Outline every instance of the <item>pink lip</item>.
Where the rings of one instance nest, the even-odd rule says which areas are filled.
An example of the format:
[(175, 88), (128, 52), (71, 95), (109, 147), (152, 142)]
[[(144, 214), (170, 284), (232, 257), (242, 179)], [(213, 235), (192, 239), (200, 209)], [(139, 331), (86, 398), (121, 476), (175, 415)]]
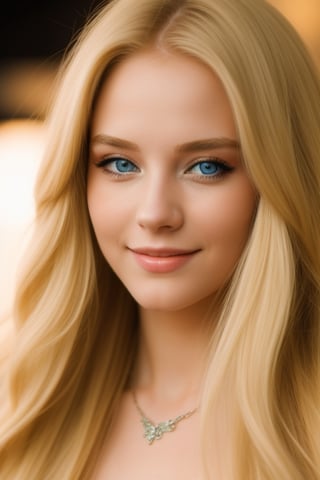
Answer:
[(186, 264), (199, 250), (187, 250), (164, 248), (156, 249), (146, 247), (148, 248), (138, 248), (130, 249), (133, 254), (135, 259), (140, 266), (145, 270), (152, 273), (169, 273), (174, 271)]

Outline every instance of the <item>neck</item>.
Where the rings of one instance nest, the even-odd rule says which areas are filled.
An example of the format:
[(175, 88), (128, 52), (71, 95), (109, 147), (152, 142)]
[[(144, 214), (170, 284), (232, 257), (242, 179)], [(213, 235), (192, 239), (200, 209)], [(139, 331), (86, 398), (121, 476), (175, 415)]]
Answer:
[[(208, 305), (194, 307), (177, 312), (152, 311), (141, 309), (140, 314), (141, 331), (137, 362), (133, 382), (133, 387), (146, 401), (172, 404), (193, 404), (198, 403), (205, 371), (209, 334), (208, 336), (209, 321), (207, 313)], [(213, 320), (211, 314), (210, 319), (211, 325)]]

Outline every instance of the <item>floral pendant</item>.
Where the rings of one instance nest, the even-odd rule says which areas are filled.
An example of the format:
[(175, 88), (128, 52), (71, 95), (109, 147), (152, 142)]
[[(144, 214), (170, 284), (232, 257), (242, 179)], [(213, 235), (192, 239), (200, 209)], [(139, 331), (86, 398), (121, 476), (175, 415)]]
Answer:
[(155, 425), (149, 420), (145, 417), (142, 417), (141, 422), (143, 424), (144, 430), (144, 436), (147, 440), (149, 444), (152, 444), (154, 440), (160, 440), (164, 434), (162, 433), (171, 432), (175, 429), (176, 423), (174, 420), (170, 420), (162, 422), (161, 422), (157, 425)]

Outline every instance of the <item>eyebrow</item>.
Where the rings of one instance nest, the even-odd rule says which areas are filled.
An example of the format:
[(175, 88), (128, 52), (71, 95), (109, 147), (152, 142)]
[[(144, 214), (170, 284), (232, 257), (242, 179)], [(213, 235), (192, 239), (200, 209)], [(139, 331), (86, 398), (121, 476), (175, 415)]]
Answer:
[(240, 149), (240, 144), (238, 140), (225, 137), (216, 137), (218, 138), (213, 138), (197, 140), (190, 142), (177, 146), (177, 151), (181, 153), (187, 153), (214, 149), (225, 148)]
[(117, 148), (121, 148), (129, 150), (138, 151), (139, 149), (138, 145), (129, 141), (115, 137), (103, 134), (97, 134), (91, 139), (91, 143), (95, 144), (95, 143), (112, 146)]
[[(212, 138), (197, 140), (185, 143), (177, 146), (176, 151), (180, 153), (189, 153), (214, 149), (225, 148), (230, 148), (240, 150), (240, 144), (238, 140), (226, 137), (218, 137), (216, 138)], [(138, 145), (132, 142), (116, 137), (103, 134), (97, 134), (91, 139), (91, 143), (96, 144), (94, 143), (100, 144), (107, 145), (128, 150), (136, 151), (140, 150), (139, 149)]]

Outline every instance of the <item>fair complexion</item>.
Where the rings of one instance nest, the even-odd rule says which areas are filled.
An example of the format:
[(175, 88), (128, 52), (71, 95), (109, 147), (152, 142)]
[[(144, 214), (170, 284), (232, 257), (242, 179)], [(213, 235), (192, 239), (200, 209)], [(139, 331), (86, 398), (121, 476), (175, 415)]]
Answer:
[[(207, 342), (206, 321), (209, 310), (214, 317), (216, 295), (229, 279), (248, 239), (256, 203), (256, 194), (241, 160), (240, 146), (230, 105), (221, 82), (208, 67), (186, 56), (151, 49), (133, 55), (117, 66), (103, 84), (94, 109), (91, 127), (90, 152), (88, 176), (88, 206), (94, 230), (103, 255), (139, 305), (141, 329), (140, 345), (133, 381), (139, 402), (149, 417), (157, 421), (166, 420), (193, 408), (199, 400)], [(200, 470), (197, 414), (182, 422), (174, 433), (168, 433), (155, 445), (149, 446), (143, 438), (139, 417), (130, 394), (125, 394), (115, 426), (96, 478), (137, 478), (141, 480), (150, 478), (148, 467), (154, 472), (153, 479), (197, 479)], [(121, 463), (122, 455), (129, 455), (128, 470)]]

